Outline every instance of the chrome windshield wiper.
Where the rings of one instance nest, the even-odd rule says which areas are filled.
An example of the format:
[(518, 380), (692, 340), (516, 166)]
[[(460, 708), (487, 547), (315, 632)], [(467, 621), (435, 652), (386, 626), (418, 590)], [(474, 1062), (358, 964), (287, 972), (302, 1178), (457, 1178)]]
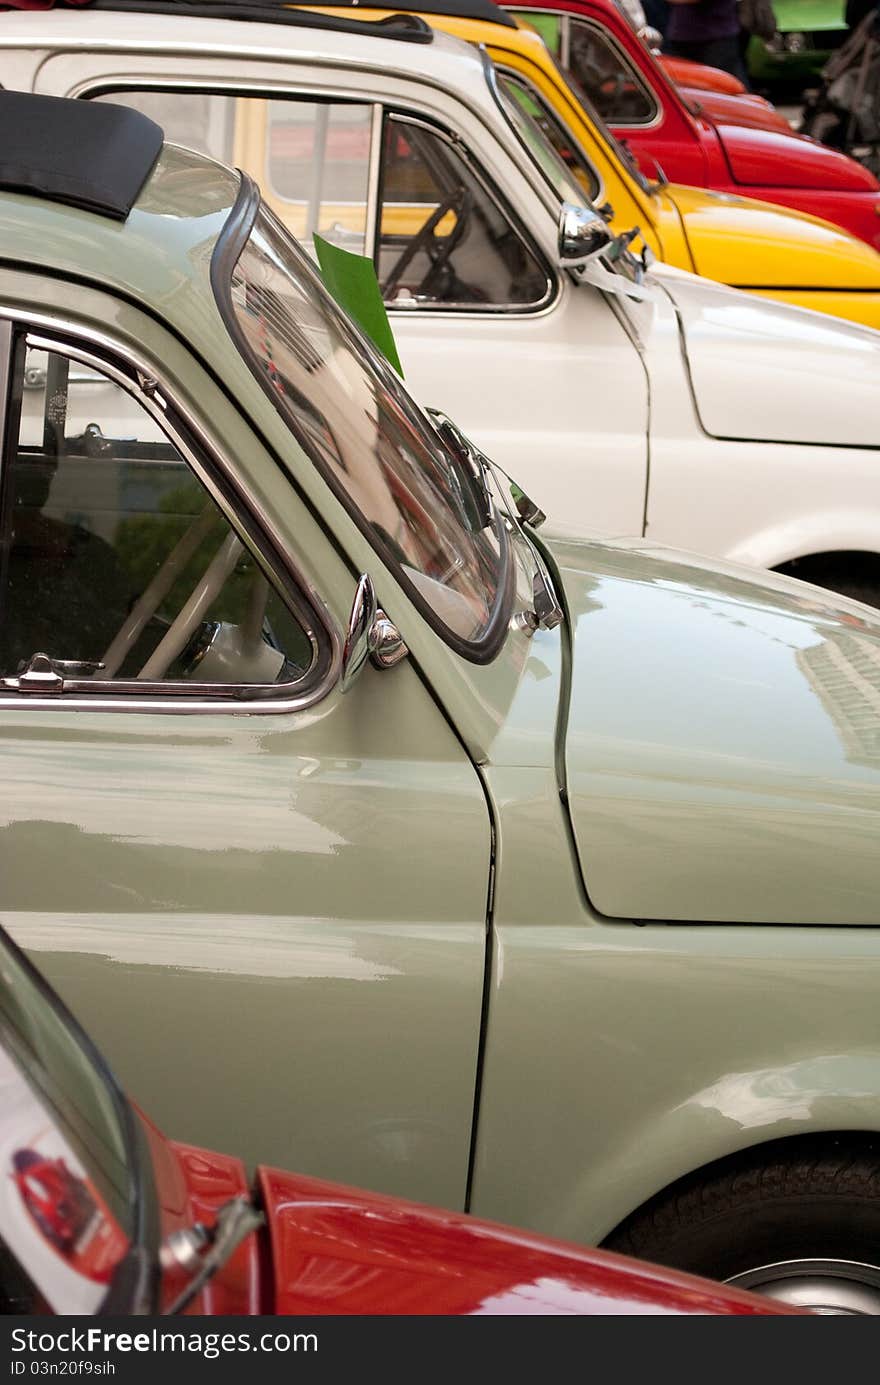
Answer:
[[(485, 501), (490, 519), (493, 509), (492, 488), (500, 496), (511, 525), (518, 530), (528, 546), (535, 568), (532, 582), (534, 610), (523, 614), (527, 618), (521, 623), (532, 631), (538, 628), (552, 629), (564, 620), (564, 614), (541, 552), (526, 531), (525, 525), (535, 530), (547, 519), (545, 514), (501, 467), (478, 448), (447, 415), (429, 407), (426, 412), (432, 418), (442, 438), (465, 463), (468, 474), (478, 481), (481, 496)], [(499, 474), (506, 480), (516, 514), (514, 518), (498, 478)]]
[(451, 452), (459, 467), (459, 474), (463, 473), (467, 488), (467, 495), (460, 495), (468, 521), (477, 533), (492, 524), (493, 506), (491, 493), (486, 478), (485, 464), (487, 459), (470, 441), (450, 417), (438, 409), (428, 408), (425, 411), (431, 419), (446, 448)]
[(205, 1285), (227, 1262), (239, 1245), (253, 1232), (264, 1224), (265, 1217), (246, 1197), (240, 1196), (225, 1203), (218, 1210), (215, 1222), (209, 1227), (201, 1222), (169, 1235), (160, 1252), (160, 1262), (164, 1270), (184, 1270), (192, 1273), (193, 1278), (164, 1312), (164, 1315), (178, 1315), (185, 1310)]

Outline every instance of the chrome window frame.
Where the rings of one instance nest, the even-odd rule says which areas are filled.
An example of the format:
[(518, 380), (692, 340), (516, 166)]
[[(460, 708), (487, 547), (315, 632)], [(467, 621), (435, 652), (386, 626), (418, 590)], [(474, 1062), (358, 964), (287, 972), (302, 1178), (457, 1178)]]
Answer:
[[(338, 681), (341, 662), (342, 637), (327, 607), (298, 564), (288, 554), (268, 515), (242, 488), (231, 460), (188, 407), (181, 404), (163, 368), (100, 330), (49, 314), (20, 310), (0, 305), (0, 387), (3, 430), (0, 470), (1, 482), (10, 450), (7, 405), (12, 385), (12, 336), (24, 335), (27, 343), (40, 350), (57, 351), (100, 372), (129, 393), (154, 420), (176, 448), (303, 629), (313, 648), (313, 662), (301, 680), (282, 684), (235, 684), (134, 680), (65, 679), (61, 690), (48, 695), (0, 688), (0, 709), (21, 708), (152, 713), (250, 715), (282, 714), (302, 710), (322, 700)], [(13, 676), (13, 671), (0, 670), (0, 676)]]

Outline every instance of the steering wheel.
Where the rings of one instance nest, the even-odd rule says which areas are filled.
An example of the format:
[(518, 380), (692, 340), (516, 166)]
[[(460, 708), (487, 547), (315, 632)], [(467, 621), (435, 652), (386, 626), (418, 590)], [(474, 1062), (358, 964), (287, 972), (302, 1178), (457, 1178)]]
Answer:
[[(389, 298), (397, 288), (404, 273), (420, 251), (425, 251), (431, 263), (429, 268), (417, 287), (416, 293), (423, 289), (431, 277), (444, 267), (464, 234), (473, 200), (472, 194), (461, 185), (443, 200), (412, 238), (383, 285), (383, 297)], [(456, 221), (451, 233), (439, 244), (434, 235), (436, 228), (450, 212), (455, 212)]]

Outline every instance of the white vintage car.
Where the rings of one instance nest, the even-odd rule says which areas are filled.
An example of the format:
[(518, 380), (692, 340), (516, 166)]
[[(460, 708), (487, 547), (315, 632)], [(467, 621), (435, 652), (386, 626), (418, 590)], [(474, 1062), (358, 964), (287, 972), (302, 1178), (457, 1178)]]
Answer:
[(787, 572), (880, 603), (880, 333), (748, 295), (658, 264), (648, 271), (619, 241), (612, 242), (542, 126), (527, 115), (522, 77), (494, 69), (482, 53), (440, 33), (422, 43), (400, 41), (400, 28), (423, 22), (411, 16), (387, 25), (347, 25), (313, 13), (282, 24), (102, 10), (6, 14), (0, 35), (0, 79), (5, 87), (129, 103), (155, 116), (170, 137), (244, 167), (260, 180), (267, 203), (307, 241), (316, 230), (352, 249), (373, 253), (409, 387), (426, 403), (441, 407), (550, 514), (610, 535), (635, 535)]

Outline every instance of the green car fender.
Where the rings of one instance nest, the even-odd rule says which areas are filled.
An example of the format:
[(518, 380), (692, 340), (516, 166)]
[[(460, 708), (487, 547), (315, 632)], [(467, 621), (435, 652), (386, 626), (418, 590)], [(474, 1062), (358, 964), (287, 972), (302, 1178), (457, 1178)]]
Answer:
[[(875, 1003), (880, 979), (880, 941), (875, 928), (612, 919), (599, 913), (590, 899), (591, 868), (580, 871), (562, 744), (600, 716), (600, 706), (582, 696), (584, 683), (598, 690), (609, 667), (632, 724), (645, 731), (662, 709), (664, 690), (647, 663), (640, 683), (624, 657), (653, 620), (655, 636), (676, 654), (684, 683), (690, 672), (688, 643), (700, 640), (685, 611), (720, 604), (763, 649), (767, 604), (792, 643), (804, 620), (817, 622), (831, 640), (854, 629), (873, 645), (873, 636), (846, 621), (874, 620), (864, 607), (840, 605), (836, 622), (823, 595), (783, 579), (754, 582), (745, 569), (686, 558), (665, 579), (689, 588), (682, 608), (655, 601), (661, 562), (645, 544), (551, 544), (574, 632), (574, 660), (568, 650), (569, 703), (560, 720), (560, 753), (555, 773), (536, 766), (490, 764), (482, 772), (496, 816), (498, 841), (491, 972), (471, 1206), (478, 1214), (515, 1220), (563, 1236), (598, 1242), (656, 1193), (715, 1162), (776, 1140), (825, 1133), (880, 1131), (880, 1030)], [(719, 850), (695, 828), (710, 813), (704, 804), (683, 839), (680, 873), (697, 875)], [(624, 587), (642, 601), (606, 645), (596, 618)], [(828, 868), (834, 874), (847, 830), (845, 822), (823, 844)], [(738, 721), (720, 699), (730, 750), (727, 770), (735, 774)], [(626, 868), (641, 886), (638, 838)], [(875, 868), (869, 840), (858, 836), (866, 871)], [(742, 812), (756, 817), (758, 837), (767, 833), (752, 805), (743, 802)], [(777, 710), (777, 741), (792, 747)], [(700, 880), (707, 915), (716, 902)], [(846, 857), (849, 872), (856, 867), (854, 847)], [(759, 688), (739, 695), (759, 700)]]

